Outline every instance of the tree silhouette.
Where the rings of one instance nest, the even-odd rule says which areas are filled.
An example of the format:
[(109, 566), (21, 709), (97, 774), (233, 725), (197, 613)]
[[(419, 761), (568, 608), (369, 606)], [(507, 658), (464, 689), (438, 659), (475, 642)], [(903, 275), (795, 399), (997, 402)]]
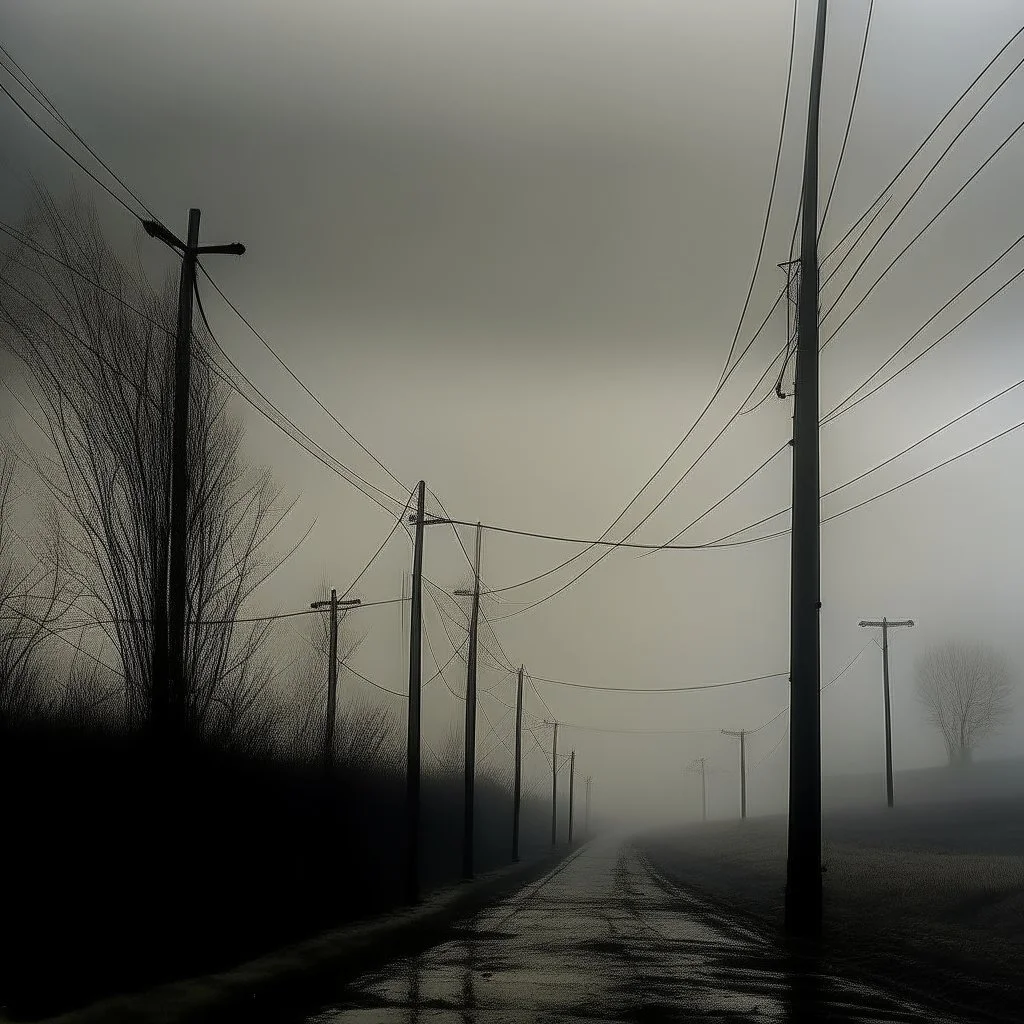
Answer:
[[(76, 608), (104, 630), (124, 669), (123, 710), (132, 724), (151, 716), (154, 685), (166, 666), (167, 624), (166, 594), (177, 287), (172, 279), (157, 291), (139, 267), (130, 267), (107, 242), (94, 207), (75, 191), (62, 203), (37, 185), (20, 244), (8, 256), (0, 289), (0, 330), (4, 344), (22, 363), (46, 449), (22, 444), (51, 500), (50, 533), (55, 560), (77, 597)], [(279, 564), (268, 556), (268, 542), (294, 505), (282, 505), (268, 472), (250, 468), (241, 457), (242, 428), (227, 412), (228, 390), (214, 369), (207, 339), (199, 332), (194, 340), (189, 429), (190, 489), (187, 529), (188, 580), (183, 721), (191, 735), (211, 737), (229, 746), (268, 735), (266, 697), (271, 668), (264, 654), (271, 623), (237, 624), (247, 601)]]
[(967, 644), (949, 641), (924, 653), (917, 665), (917, 696), (927, 710), (929, 719), (942, 733), (951, 765), (964, 765), (971, 761), (973, 752), (980, 741), (994, 732), (1011, 712), (1012, 676), (1009, 664), (1001, 655), (978, 644)]

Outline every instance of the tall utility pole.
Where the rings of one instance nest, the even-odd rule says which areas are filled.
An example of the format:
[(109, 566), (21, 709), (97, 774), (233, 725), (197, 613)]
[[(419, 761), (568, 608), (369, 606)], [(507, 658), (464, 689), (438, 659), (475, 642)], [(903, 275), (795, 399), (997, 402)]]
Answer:
[(415, 529), (413, 571), (411, 584), (409, 680), (407, 735), (407, 786), (406, 805), (407, 821), (406, 838), (407, 852), (406, 875), (406, 896), (409, 903), (417, 903), (419, 895), (418, 847), (420, 800), (420, 724), (422, 629), (422, 579), (425, 482), (420, 480), (417, 490), (417, 510), (415, 516)]
[(557, 769), (558, 771), (557, 754), (558, 722), (554, 722), (552, 765), (552, 808), (551, 841), (553, 847), (557, 844)]
[(575, 751), (573, 750), (570, 757), (569, 803), (568, 812), (568, 842), (571, 847), (573, 841), (574, 821), (574, 779), (575, 757)]
[(707, 801), (706, 778), (706, 759), (700, 757), (702, 790), (702, 821), (707, 822)]
[(515, 755), (514, 778), (513, 810), (512, 854), (513, 862), (519, 862), (519, 843), (520, 821), (522, 754), (522, 725), (524, 668), (521, 664), (518, 674), (516, 712)]
[(886, 776), (887, 804), (889, 808), (894, 807), (891, 728), (890, 695), (888, 651), (888, 629), (894, 627), (914, 627), (914, 620), (902, 620), (898, 621), (888, 620), (883, 617), (881, 621), (860, 620), (859, 627), (882, 627), (884, 710), (886, 757)]
[[(175, 349), (175, 380), (173, 410), (169, 545), (166, 581), (159, 580), (158, 606), (166, 603), (167, 636), (154, 636), (158, 648), (166, 642), (166, 650), (154, 651), (153, 717), (159, 731), (168, 725), (176, 732), (185, 726), (186, 706), (185, 679), (185, 645), (187, 590), (187, 523), (189, 480), (188, 445), (193, 297), (198, 256), (205, 254), (243, 255), (246, 249), (241, 243), (199, 246), (200, 209), (192, 208), (189, 212), (187, 242), (183, 242), (163, 225), (153, 221), (142, 221), (146, 233), (181, 253), (177, 330)], [(163, 614), (154, 615), (154, 622), (162, 626)]]
[(589, 839), (590, 835), (591, 795), (592, 777), (588, 776), (585, 781), (586, 785), (585, 794), (585, 812), (584, 835), (585, 839)]
[(478, 522), (476, 530), (476, 540), (474, 574), (474, 586), (471, 592), (455, 590), (456, 596), (471, 596), (472, 602), (469, 635), (469, 649), (467, 657), (467, 681), (464, 737), (465, 741), (464, 756), (464, 823), (463, 846), (463, 878), (473, 879), (476, 724), (477, 700), (477, 658), (478, 624), (480, 600), (480, 577), (482, 526)]
[(327, 772), (331, 770), (333, 762), (334, 735), (336, 715), (336, 695), (338, 676), (338, 611), (339, 605), (350, 607), (362, 604), (359, 599), (339, 601), (336, 590), (332, 588), (330, 600), (311, 602), (311, 610), (329, 606), (330, 612), (328, 670), (328, 690), (324, 745), (324, 765)]
[(822, 911), (821, 830), (820, 669), (820, 543), (819, 404), (818, 370), (819, 350), (818, 173), (818, 136), (827, 0), (818, 0), (809, 100), (803, 181), (802, 226), (794, 399), (791, 610), (791, 725), (787, 875), (785, 897), (785, 927), (793, 936), (812, 937), (820, 936)]
[[(740, 741), (740, 763), (741, 785), (741, 818), (746, 819), (746, 778), (745, 755), (745, 740), (746, 730), (734, 731), (722, 730), (722, 734), (739, 737)], [(702, 780), (703, 778), (703, 760), (702, 758)], [(705, 821), (706, 819), (706, 802), (705, 804)]]

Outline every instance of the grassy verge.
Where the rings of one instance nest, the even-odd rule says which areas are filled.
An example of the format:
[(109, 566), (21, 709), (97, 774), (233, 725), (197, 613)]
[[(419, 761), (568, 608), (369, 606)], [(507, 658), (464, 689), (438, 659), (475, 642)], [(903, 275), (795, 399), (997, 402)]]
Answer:
[[(1019, 968), (1024, 961), (1024, 857), (916, 849), (906, 837), (874, 846), (857, 839), (857, 822), (848, 822), (832, 831), (842, 838), (825, 838), (823, 884), (826, 923), (820, 950), (841, 976), (883, 980), (935, 1005), (959, 1007), (966, 1018), (1017, 1020), (1024, 990)], [(644, 848), (657, 869), (679, 886), (711, 896), (719, 904), (767, 932), (778, 932), (783, 920), (786, 855), (786, 819), (770, 818), (695, 826), (645, 837)]]

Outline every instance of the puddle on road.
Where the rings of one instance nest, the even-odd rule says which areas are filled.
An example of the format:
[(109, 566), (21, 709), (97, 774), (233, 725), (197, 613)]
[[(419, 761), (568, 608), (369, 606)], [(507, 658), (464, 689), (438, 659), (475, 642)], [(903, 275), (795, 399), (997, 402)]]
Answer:
[(851, 1024), (944, 1024), (936, 1013), (903, 1004), (881, 992), (833, 978), (724, 919), (710, 906), (669, 891), (629, 847), (590, 848), (541, 885), (493, 907), (422, 955), (395, 962), (348, 985), (334, 1005), (304, 1018), (307, 1024), (520, 1024), (524, 1022), (689, 1022), (823, 1022), (840, 1019)]

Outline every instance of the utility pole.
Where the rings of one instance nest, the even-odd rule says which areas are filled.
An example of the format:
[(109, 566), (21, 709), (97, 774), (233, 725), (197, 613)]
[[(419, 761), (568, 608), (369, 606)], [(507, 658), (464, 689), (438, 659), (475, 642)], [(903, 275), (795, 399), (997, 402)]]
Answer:
[(700, 757), (702, 789), (702, 821), (707, 822), (707, 802), (706, 779), (706, 768), (705, 763), (706, 759)]
[(408, 521), (415, 524), (413, 565), (410, 592), (410, 631), (409, 686), (407, 729), (407, 781), (406, 812), (407, 817), (406, 840), (407, 861), (406, 866), (406, 889), (407, 903), (417, 903), (419, 898), (419, 831), (420, 807), (420, 749), (422, 662), (422, 574), (424, 527), (448, 520), (425, 519), (426, 483), (420, 480), (417, 487), (417, 512), (408, 517)]
[(553, 847), (557, 845), (557, 769), (558, 771), (557, 754), (558, 722), (554, 722), (552, 765), (552, 810), (551, 843)]
[(514, 777), (513, 810), (512, 855), (513, 862), (519, 862), (520, 806), (521, 802), (522, 740), (523, 684), (525, 667), (521, 665), (518, 674), (516, 710), (515, 756)]
[(479, 521), (476, 528), (476, 540), (474, 574), (474, 586), (472, 591), (455, 590), (455, 596), (471, 596), (472, 602), (469, 635), (469, 649), (467, 657), (467, 681), (464, 738), (464, 824), (463, 847), (463, 878), (473, 879), (476, 724), (477, 698), (477, 656), (482, 527)]
[(570, 757), (569, 805), (568, 812), (568, 841), (570, 848), (573, 842), (574, 820), (574, 781), (575, 751), (573, 750)]
[(592, 777), (588, 776), (586, 779), (585, 816), (584, 835), (586, 840), (590, 838), (591, 791), (592, 781)]
[[(746, 819), (746, 779), (745, 756), (745, 740), (746, 730), (734, 731), (722, 730), (722, 734), (739, 737), (740, 741), (740, 763), (741, 785), (741, 818)], [(702, 780), (703, 778), (703, 758), (702, 760)], [(705, 807), (705, 821), (706, 819), (706, 805)]]
[[(179, 284), (178, 316), (175, 349), (175, 380), (173, 409), (169, 544), (166, 581), (159, 580), (158, 606), (166, 603), (167, 636), (154, 636), (157, 646), (166, 648), (154, 652), (153, 715), (158, 732), (162, 734), (167, 726), (179, 737), (186, 719), (185, 652), (187, 589), (187, 523), (189, 480), (188, 445), (193, 297), (198, 256), (205, 254), (244, 255), (245, 247), (241, 243), (199, 246), (200, 209), (192, 208), (189, 212), (187, 242), (183, 242), (160, 223), (146, 220), (141, 223), (147, 233), (181, 253), (182, 261)], [(153, 616), (157, 632), (162, 632), (163, 614)]]
[(336, 695), (338, 676), (337, 650), (338, 646), (338, 611), (339, 605), (350, 607), (362, 604), (359, 599), (339, 601), (336, 590), (332, 588), (330, 600), (311, 602), (310, 609), (318, 609), (328, 605), (330, 609), (328, 680), (328, 689), (324, 747), (324, 759), (325, 771), (330, 772), (333, 762), (334, 735), (336, 715)]
[(406, 883), (406, 896), (409, 903), (419, 902), (418, 844), (420, 801), (420, 724), (422, 629), (422, 577), (425, 482), (420, 480), (417, 490), (417, 510), (415, 516), (415, 529), (413, 571), (411, 584), (409, 682), (407, 729), (407, 784), (406, 807), (407, 819), (406, 842), (407, 846)]
[(887, 804), (889, 808), (894, 807), (891, 728), (890, 693), (888, 651), (888, 629), (894, 627), (914, 627), (913, 620), (893, 621), (883, 617), (881, 621), (860, 620), (859, 627), (882, 627), (884, 710), (886, 757), (886, 776)]
[(820, 936), (822, 912), (821, 835), (820, 667), (820, 603), (819, 345), (818, 178), (818, 136), (827, 0), (818, 0), (809, 100), (803, 180), (802, 227), (794, 399), (791, 608), (791, 724), (787, 872), (785, 896), (785, 927), (791, 935), (810, 938)]

